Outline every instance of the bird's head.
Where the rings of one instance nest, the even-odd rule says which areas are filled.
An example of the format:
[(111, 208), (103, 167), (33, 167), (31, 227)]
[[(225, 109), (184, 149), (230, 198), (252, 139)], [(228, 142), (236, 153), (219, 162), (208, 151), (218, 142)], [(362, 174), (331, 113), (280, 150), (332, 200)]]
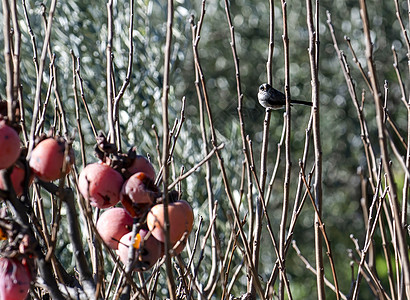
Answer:
[(265, 83), (261, 85), (260, 84), (259, 91), (260, 92), (267, 92), (270, 87), (270, 85), (266, 83)]

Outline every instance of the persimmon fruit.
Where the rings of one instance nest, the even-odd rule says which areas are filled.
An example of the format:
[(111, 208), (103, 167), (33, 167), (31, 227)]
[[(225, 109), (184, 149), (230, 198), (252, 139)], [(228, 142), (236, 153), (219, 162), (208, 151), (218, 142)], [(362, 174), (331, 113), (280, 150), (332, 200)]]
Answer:
[(34, 174), (40, 179), (47, 182), (56, 180), (62, 177), (66, 174), (70, 172), (72, 164), (74, 163), (74, 153), (71, 147), (67, 156), (66, 155), (66, 151), (67, 143), (61, 138), (47, 138), (39, 143), (32, 151), (29, 164)]
[[(179, 200), (168, 204), (169, 228), (169, 235), (171, 244), (173, 245), (182, 238), (185, 232), (190, 233), (193, 227), (193, 212), (191, 207), (188, 202), (183, 200)], [(164, 229), (165, 225), (164, 212), (164, 204), (158, 204), (153, 206), (147, 216), (147, 225), (153, 236), (160, 241), (165, 243), (165, 238)]]
[(97, 222), (96, 227), (101, 237), (108, 246), (114, 250), (118, 249), (118, 243), (122, 236), (123, 236), (132, 230), (133, 218), (128, 214), (124, 208), (119, 207), (115, 207), (107, 210), (102, 213), (99, 218)]
[[(14, 190), (17, 196), (21, 196), (23, 194), (24, 188), (25, 170), (19, 166), (15, 165), (10, 176)], [(0, 189), (5, 189), (5, 185), (2, 178), (0, 178)], [(27, 183), (31, 184), (33, 179), (31, 175)]]
[(119, 197), (120, 191), (124, 180), (120, 173), (116, 171), (109, 166), (101, 163), (92, 163), (85, 167), (80, 174), (78, 184), (79, 191), (85, 199), (89, 200), (92, 206), (100, 208), (106, 208), (111, 207), (118, 203), (120, 198)]
[(10, 258), (2, 257), (0, 260), (0, 299), (5, 300), (23, 300), (27, 297), (28, 291), (30, 287), (31, 278), (31, 274), (28, 268), (28, 266), (23, 264), (22, 262), (15, 258)]
[(130, 167), (127, 168), (127, 170), (130, 174), (134, 174), (140, 172), (142, 172), (146, 174), (150, 179), (154, 181), (156, 176), (154, 168), (150, 161), (145, 157), (141, 155), (137, 155), (132, 163)]
[(18, 134), (12, 127), (8, 126), (4, 120), (0, 120), (0, 169), (5, 169), (11, 167), (19, 157), (21, 151), (20, 148), (20, 139)]
[[(148, 230), (140, 229), (136, 237), (133, 245), (135, 249), (136, 260), (134, 266), (134, 270), (139, 271), (143, 271), (147, 270), (153, 266), (163, 254), (163, 244), (153, 237), (152, 235), (147, 235), (149, 234)], [(123, 236), (120, 240), (119, 246), (116, 252), (122, 262), (126, 264), (128, 260), (129, 248), (131, 244), (132, 236), (132, 231)]]
[(120, 197), (121, 202), (124, 207), (132, 217), (140, 217), (148, 212), (159, 192), (158, 188), (154, 184), (154, 183), (149, 176), (142, 172), (138, 172), (130, 177), (123, 185), (121, 190)]

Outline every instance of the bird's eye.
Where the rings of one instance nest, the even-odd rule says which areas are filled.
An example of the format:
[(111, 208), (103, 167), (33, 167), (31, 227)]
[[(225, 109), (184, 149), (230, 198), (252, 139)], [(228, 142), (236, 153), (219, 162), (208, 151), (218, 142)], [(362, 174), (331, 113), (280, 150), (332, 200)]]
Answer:
[(263, 85), (262, 84), (259, 88), (259, 90), (264, 91), (265, 91), (265, 86)]

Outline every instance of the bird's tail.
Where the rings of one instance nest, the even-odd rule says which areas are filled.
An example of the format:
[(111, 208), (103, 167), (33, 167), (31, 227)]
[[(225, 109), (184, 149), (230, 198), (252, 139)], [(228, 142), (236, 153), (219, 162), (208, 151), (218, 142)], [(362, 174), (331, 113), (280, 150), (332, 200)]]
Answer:
[(299, 104), (308, 106), (312, 106), (312, 102), (297, 100), (291, 100), (291, 103), (294, 104)]

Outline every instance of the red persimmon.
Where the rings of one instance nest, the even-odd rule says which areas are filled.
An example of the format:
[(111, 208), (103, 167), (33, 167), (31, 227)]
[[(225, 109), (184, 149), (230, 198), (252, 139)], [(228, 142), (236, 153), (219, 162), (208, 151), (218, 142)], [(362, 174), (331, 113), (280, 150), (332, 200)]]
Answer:
[[(23, 192), (24, 188), (24, 183), (25, 173), (24, 169), (19, 167), (20, 166), (15, 165), (12, 172), (10, 176), (12, 183), (14, 189), (17, 196), (21, 196)], [(0, 178), (0, 189), (5, 189), (5, 185), (1, 177)], [(31, 184), (33, 178), (31, 176), (28, 183)]]
[(126, 234), (131, 231), (132, 226), (133, 222), (133, 218), (126, 212), (126, 210), (120, 207), (116, 207), (107, 210), (101, 214), (97, 222), (96, 227), (101, 237), (108, 246), (114, 250), (118, 249), (118, 243), (122, 236)]
[[(134, 270), (139, 271), (143, 271), (147, 270), (152, 267), (163, 254), (163, 244), (157, 240), (151, 235), (148, 235), (148, 230), (141, 229), (135, 238), (135, 242), (133, 246), (135, 247), (135, 254), (137, 258), (134, 265)], [(126, 264), (128, 260), (129, 246), (131, 245), (132, 233), (131, 232), (121, 237), (118, 249), (116, 252), (119, 256), (121, 261)]]
[(0, 169), (8, 168), (12, 166), (18, 158), (20, 154), (20, 141), (19, 136), (17, 133), (12, 127), (8, 126), (3, 119), (0, 123)]
[[(170, 243), (173, 245), (182, 238), (185, 232), (190, 233), (192, 229), (193, 225), (193, 212), (191, 207), (187, 201), (181, 200), (168, 204), (169, 228)], [(158, 204), (153, 206), (147, 216), (147, 224), (149, 229), (154, 237), (160, 241), (165, 242), (164, 228), (165, 224), (164, 213), (164, 204)]]
[(71, 166), (74, 162), (74, 153), (72, 149), (69, 150), (68, 156), (65, 155), (66, 151), (66, 142), (61, 138), (53, 139), (55, 138), (47, 138), (39, 143), (32, 151), (29, 164), (35, 175), (40, 179), (44, 181), (51, 181), (56, 180), (62, 177), (66, 174), (70, 172)]
[(100, 163), (93, 163), (86, 166), (82, 171), (79, 177), (78, 187), (80, 192), (85, 199), (89, 200), (92, 206), (100, 208), (107, 208), (113, 206), (119, 202), (119, 195), (123, 182), (123, 178), (120, 173), (116, 171), (107, 165)]
[(121, 189), (120, 198), (121, 202), (130, 215), (134, 217), (140, 217), (146, 213), (150, 208), (159, 192), (158, 188), (154, 185), (153, 181), (143, 172), (138, 172), (129, 178), (124, 184)]
[(5, 300), (23, 300), (26, 298), (30, 285), (31, 279), (31, 275), (27, 265), (23, 265), (18, 259), (12, 258), (8, 258), (2, 257), (0, 260), (0, 299)]
[(155, 179), (155, 171), (153, 166), (149, 160), (145, 157), (141, 155), (137, 155), (133, 162), (131, 166), (127, 168), (127, 170), (130, 174), (134, 174), (140, 172), (144, 172), (150, 179), (154, 181)]

